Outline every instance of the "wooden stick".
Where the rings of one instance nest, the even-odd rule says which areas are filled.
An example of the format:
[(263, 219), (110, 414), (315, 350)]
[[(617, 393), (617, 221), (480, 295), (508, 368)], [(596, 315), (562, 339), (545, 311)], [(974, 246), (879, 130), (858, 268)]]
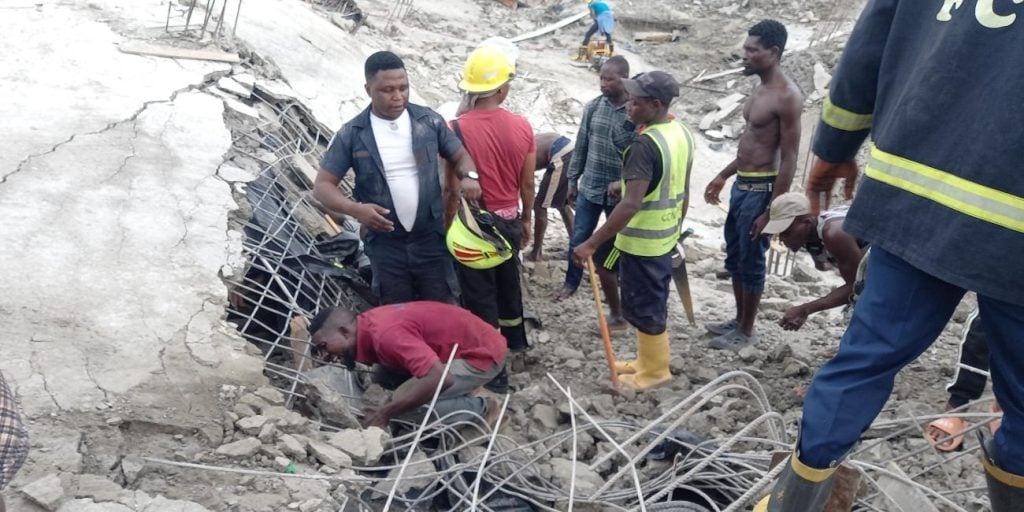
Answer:
[(594, 264), (592, 258), (588, 258), (587, 265), (594, 296), (595, 303), (602, 337), (612, 381), (613, 385), (617, 387), (619, 385), (619, 381), (615, 365), (615, 358), (607, 323), (604, 314)]

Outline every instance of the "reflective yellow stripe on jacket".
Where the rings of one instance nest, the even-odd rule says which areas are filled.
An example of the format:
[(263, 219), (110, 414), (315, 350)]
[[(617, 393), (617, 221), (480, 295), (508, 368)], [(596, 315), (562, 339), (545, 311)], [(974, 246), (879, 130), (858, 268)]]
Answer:
[[(686, 196), (686, 186), (687, 170), (694, 151), (694, 140), (688, 129), (677, 121), (650, 126), (641, 133), (654, 141), (662, 157), (663, 169), (661, 180), (653, 190), (645, 196), (640, 209), (616, 238), (615, 247), (621, 251), (634, 255), (651, 257), (664, 255), (674, 247), (679, 235), (683, 215), (682, 206)], [(628, 185), (623, 181), (623, 194)]]
[(964, 179), (951, 173), (916, 162), (884, 151), (871, 144), (869, 160), (864, 174), (868, 177), (925, 198), (964, 214), (1024, 234), (1024, 198)]
[(821, 118), (825, 123), (834, 128), (845, 131), (859, 131), (871, 128), (873, 120), (873, 114), (859, 114), (845, 109), (838, 106), (833, 103), (830, 97), (826, 97), (822, 109)]

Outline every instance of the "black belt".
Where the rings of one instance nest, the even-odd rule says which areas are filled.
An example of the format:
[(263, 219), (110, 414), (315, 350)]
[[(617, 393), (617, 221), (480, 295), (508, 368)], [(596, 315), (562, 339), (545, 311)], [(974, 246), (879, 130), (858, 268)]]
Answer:
[(771, 192), (773, 189), (773, 182), (737, 182), (736, 184), (737, 189), (742, 191), (765, 192)]

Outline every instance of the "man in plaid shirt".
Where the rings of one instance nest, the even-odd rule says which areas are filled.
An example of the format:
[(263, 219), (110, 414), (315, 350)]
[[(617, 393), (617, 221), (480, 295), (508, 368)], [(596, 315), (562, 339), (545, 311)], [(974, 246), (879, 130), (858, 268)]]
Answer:
[[(13, 393), (0, 372), (0, 490), (4, 489), (25, 461), (29, 450), (29, 442), (28, 435), (17, 410), (17, 404)], [(2, 496), (0, 496), (0, 512), (5, 512), (6, 508)]]
[[(571, 263), (572, 250), (591, 236), (596, 228), (602, 212), (607, 217), (615, 207), (616, 201), (608, 196), (607, 189), (610, 183), (619, 183), (622, 166), (621, 153), (632, 141), (635, 136), (635, 127), (626, 116), (626, 104), (628, 97), (621, 80), (629, 77), (629, 64), (622, 56), (614, 56), (601, 67), (600, 84), (601, 95), (588, 103), (585, 108), (568, 173), (569, 184), (567, 202), (575, 205), (575, 224), (567, 257), (568, 263), (564, 286), (555, 296), (556, 302), (574, 294), (582, 279), (582, 269)], [(618, 290), (614, 278), (602, 277), (602, 284), (605, 289), (605, 296), (618, 296)], [(620, 323), (625, 326), (624, 321), (620, 318), (609, 318), (610, 324)]]

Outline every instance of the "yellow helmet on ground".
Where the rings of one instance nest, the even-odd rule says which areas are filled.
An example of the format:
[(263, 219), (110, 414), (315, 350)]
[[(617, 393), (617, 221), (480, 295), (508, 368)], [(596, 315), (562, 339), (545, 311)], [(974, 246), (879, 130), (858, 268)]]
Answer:
[(504, 52), (493, 46), (483, 46), (474, 50), (466, 60), (463, 77), (459, 84), (459, 88), (469, 93), (488, 93), (496, 90), (511, 79), (514, 75), (515, 69)]
[(493, 213), (470, 206), (463, 198), (458, 213), (446, 234), (446, 243), (449, 251), (458, 262), (470, 268), (481, 270), (493, 268), (507, 261), (512, 257), (513, 251), (511, 245), (500, 233), (494, 223), (495, 219)]

